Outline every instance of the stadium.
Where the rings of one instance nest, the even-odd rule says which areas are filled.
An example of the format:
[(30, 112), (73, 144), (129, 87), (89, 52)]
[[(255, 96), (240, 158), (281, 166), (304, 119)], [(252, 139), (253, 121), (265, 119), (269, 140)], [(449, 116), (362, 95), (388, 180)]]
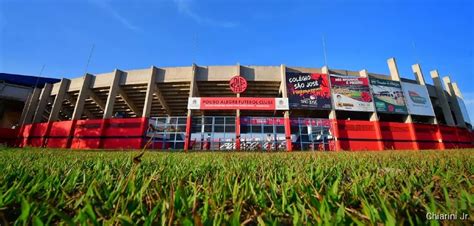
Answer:
[(9, 143), (21, 147), (31, 146), (36, 147), (83, 149), (136, 149), (146, 147), (151, 149), (188, 150), (261, 150), (265, 151), (288, 150), (409, 150), (463, 148), (474, 147), (471, 123), (458, 86), (448, 77), (441, 78), (436, 70), (429, 71), (434, 85), (427, 85), (419, 63), (412, 66), (413, 79), (401, 78), (395, 59), (390, 57), (387, 62), (390, 75), (372, 73), (365, 70), (358, 71), (336, 69), (325, 67), (319, 68), (297, 67), (283, 65), (271, 66), (246, 66), (242, 65), (214, 66), (154, 67), (128, 71), (116, 69), (112, 72), (94, 75), (90, 74), (71, 79), (64, 78), (55, 83), (45, 83), (43, 87), (35, 87), (25, 101), (23, 110), (18, 113), (18, 125)]

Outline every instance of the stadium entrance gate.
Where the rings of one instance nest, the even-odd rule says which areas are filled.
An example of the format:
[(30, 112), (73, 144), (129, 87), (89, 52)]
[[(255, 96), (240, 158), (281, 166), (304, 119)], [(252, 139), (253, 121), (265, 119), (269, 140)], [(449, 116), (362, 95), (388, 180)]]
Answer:
[[(285, 121), (283, 117), (240, 117), (240, 125), (236, 125), (238, 121), (235, 116), (202, 116), (198, 117), (192, 117), (192, 123), (190, 130), (189, 150), (219, 150), (224, 151), (237, 149), (236, 127), (240, 126), (240, 150), (253, 150), (270, 151), (285, 150), (287, 140), (285, 134)], [(329, 119), (313, 118), (290, 118), (291, 134), (290, 139), (294, 150), (329, 150), (334, 148), (330, 145), (332, 138), (330, 123)], [(147, 136), (152, 139), (151, 148), (156, 149), (163, 149), (180, 150), (184, 149), (186, 140), (186, 129), (187, 117), (156, 117), (149, 119), (149, 123), (155, 126), (156, 132), (148, 131)]]

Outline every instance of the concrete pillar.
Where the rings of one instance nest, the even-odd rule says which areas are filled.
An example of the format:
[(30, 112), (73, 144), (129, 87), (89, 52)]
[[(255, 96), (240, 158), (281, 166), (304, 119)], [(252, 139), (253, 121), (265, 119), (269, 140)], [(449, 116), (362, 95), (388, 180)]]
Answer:
[[(412, 65), (412, 70), (415, 76), (415, 78), (418, 84), (425, 86), (426, 86), (426, 84), (423, 73), (422, 72), (420, 64), (416, 64)], [(431, 120), (432, 124), (438, 124), (436, 117), (437, 116), (433, 116)]]
[(27, 114), (29, 105), (32, 98), (33, 91), (30, 93), (25, 101), (21, 116), (20, 117), (20, 121), (19, 119), (18, 125), (20, 129), (18, 133), (17, 146), (19, 147), (23, 147), (24, 143), (26, 146), (27, 142), (27, 139), (24, 140), (23, 138), (23, 134), (24, 130), (23, 124), (25, 120), (26, 114)]
[[(290, 111), (285, 109), (284, 114), (284, 125), (285, 131), (286, 147), (287, 151), (292, 151), (291, 129), (290, 112)], [(286, 67), (283, 63), (280, 67), (281, 75), (281, 81), (282, 97), (284, 98), (288, 98), (287, 86), (286, 81)]]
[[(190, 146), (191, 133), (192, 121), (192, 110), (188, 108), (187, 112), (186, 125), (185, 138), (185, 142), (184, 149), (186, 153), (189, 150)], [(192, 69), (192, 73), (190, 81), (190, 84), (189, 97), (194, 97), (194, 96), (196, 92), (197, 85), (195, 80), (196, 76), (197, 72), (196, 74), (197, 68), (196, 66), (193, 62)]]
[(157, 75), (155, 67), (152, 66), (150, 69), (150, 77), (147, 86), (147, 92), (146, 90), (144, 105), (142, 113), (142, 117), (150, 117), (151, 107), (152, 109), (153, 93), (155, 92), (156, 82)]
[(34, 114), (39, 101), (39, 97), (41, 92), (41, 88), (34, 88), (33, 92), (31, 95), (30, 101), (29, 102), (27, 110), (26, 108), (26, 113), (23, 121), (21, 124), (22, 126), (27, 124), (31, 124), (33, 119)]
[(463, 96), (456, 82), (453, 82), (452, 84), (454, 92), (456, 96), (462, 98), (463, 100)]
[[(405, 123), (408, 123), (409, 127), (409, 132), (412, 139), (413, 149), (415, 150), (419, 150), (419, 147), (417, 141), (415, 129), (413, 124), (413, 120), (411, 114), (408, 113), (405, 119)], [(401, 81), (401, 79), (396, 62), (395, 58), (389, 58), (387, 61), (387, 62), (390, 72), (391, 79), (395, 81)]]
[[(331, 110), (329, 114), (329, 119), (331, 122), (331, 126), (333, 134), (332, 133), (334, 140), (334, 147), (335, 151), (340, 151), (341, 149), (341, 147), (339, 139), (339, 130), (337, 120), (336, 110), (335, 109), (334, 102)], [(329, 70), (327, 66), (325, 66), (321, 68), (321, 70), (323, 74), (327, 74), (329, 84), (331, 84), (331, 80), (329, 74)]]
[[(35, 115), (33, 118), (33, 123), (40, 123), (43, 119), (43, 114), (50, 97), (51, 97), (51, 90), (53, 89), (53, 85), (48, 83), (47, 82), (44, 86), (43, 90), (41, 93), (41, 95)], [(44, 147), (46, 141), (49, 136), (49, 132), (51, 128), (51, 123), (48, 123), (46, 127), (46, 131), (42, 134), (41, 141), (41, 146), (39, 147)]]
[(39, 123), (41, 122), (43, 118), (43, 114), (45, 110), (45, 108), (48, 103), (51, 93), (53, 85), (48, 83), (46, 83), (41, 93), (41, 94), (37, 108), (35, 114), (33, 118), (33, 123)]
[(78, 95), (74, 109), (72, 116), (72, 120), (76, 120), (81, 119), (82, 114), (84, 111), (84, 106), (86, 98), (89, 96), (90, 88), (93, 75), (89, 74), (86, 74), (83, 78), (83, 82)]
[[(123, 72), (115, 68), (113, 77), (110, 84), (109, 91), (105, 105), (102, 101), (101, 101), (99, 97), (90, 97), (100, 106), (104, 106), (100, 108), (105, 112), (103, 112), (103, 116), (102, 118), (104, 119), (101, 124), (100, 133), (101, 136), (104, 136), (105, 131), (108, 126), (109, 126), (110, 122), (108, 119), (112, 118), (116, 97), (120, 89), (120, 81), (122, 73)], [(104, 139), (100, 139), (99, 142), (99, 148), (103, 148), (104, 143)], [(93, 94), (93, 92), (91, 89), (90, 93)], [(142, 143), (144, 142), (142, 139)], [(147, 128), (146, 126), (143, 127)]]
[(48, 122), (53, 122), (58, 120), (58, 116), (61, 110), (62, 105), (64, 100), (65, 100), (66, 94), (70, 84), (70, 80), (68, 79), (62, 78), (59, 84), (59, 88), (54, 101), (53, 104), (50, 114)]
[(116, 97), (120, 88), (119, 86), (122, 73), (123, 72), (115, 68), (114, 73), (114, 75), (111, 82), (107, 99), (103, 116), (103, 120), (104, 119), (112, 118)]
[[(52, 87), (54, 87), (50, 84), (45, 84), (45, 86), (41, 95), (40, 102), (39, 104), (33, 120), (34, 123), (41, 123), (43, 119), (43, 114), (45, 110), (45, 108), (49, 100), (51, 93)], [(50, 124), (49, 119), (47, 125), (45, 132), (43, 134), (41, 141), (41, 147), (46, 147), (47, 141), (49, 137), (52, 122)], [(49, 91), (44, 91), (47, 89), (47, 85), (50, 85)]]
[[(359, 73), (360, 77), (364, 78), (368, 78), (368, 71), (366, 69), (359, 71)], [(375, 111), (371, 114), (370, 119), (370, 121), (376, 121), (380, 120), (378, 118), (377, 111)], [(375, 100), (374, 103), (375, 105)]]
[(32, 96), (33, 92), (31, 92), (28, 96), (26, 100), (25, 101), (23, 109), (22, 108), (22, 113), (19, 120), (18, 125), (21, 126), (25, 119), (25, 117), (27, 113), (28, 109)]
[(448, 92), (450, 96), (451, 108), (453, 110), (455, 118), (456, 118), (457, 126), (461, 127), (466, 128), (466, 124), (462, 114), (461, 109), (457, 100), (453, 85), (452, 84), (449, 76), (445, 76), (444, 78), (443, 76), (443, 81)]
[[(35, 112), (39, 101), (39, 97), (41, 92), (41, 89), (36, 87), (31, 95), (30, 101), (26, 112), (24, 120), (21, 124), (21, 126), (32, 123)], [(30, 145), (30, 135), (34, 125), (32, 125), (29, 129), (27, 137), (24, 137), (23, 144), (24, 146), (29, 145)], [(24, 130), (22, 127), (21, 131), (22, 135)]]
[(450, 95), (446, 97), (450, 100), (451, 100), (451, 96), (455, 93), (454, 92), (451, 88), (450, 85), (451, 87), (451, 82), (449, 76), (444, 76), (442, 79), (444, 87), (446, 91), (446, 92)]
[[(413, 64), (412, 66), (412, 70), (418, 83), (421, 85), (426, 85), (426, 84), (423, 73), (422, 74), (421, 66), (418, 64)], [(443, 141), (441, 132), (439, 126), (437, 125), (438, 123), (436, 116), (434, 116), (432, 120), (432, 123), (436, 125), (436, 129), (435, 134), (437, 138), (438, 142), (438, 147), (440, 150), (444, 150), (445, 148)]]
[(391, 79), (395, 81), (400, 81), (400, 77), (398, 69), (395, 58), (389, 58), (387, 61), (387, 62), (390, 72)]
[(413, 65), (412, 66), (412, 70), (418, 83), (418, 84), (422, 85), (426, 85), (424, 77), (422, 72), (421, 67), (419, 64), (415, 64)]
[[(384, 145), (381, 131), (380, 126), (378, 115), (376, 109), (375, 105), (374, 108), (375, 109), (373, 113), (371, 113), (370, 120), (370, 121), (374, 123), (374, 127), (376, 135), (378, 150), (384, 150)], [(368, 78), (368, 72), (366, 69), (359, 71), (360, 77), (364, 78)], [(374, 106), (375, 104), (375, 99), (374, 101)], [(370, 92), (372, 92), (371, 89)], [(371, 94), (373, 97), (372, 93)]]
[[(458, 86), (456, 82), (453, 82), (452, 84), (455, 95), (460, 98), (464, 101), (464, 98), (461, 91)], [(468, 119), (465, 119), (465, 121), (467, 120), (471, 123), (473, 122), (470, 122), (470, 118), (466, 118)], [(460, 104), (459, 101), (458, 104)], [(468, 115), (467, 117), (469, 117)]]
[(439, 74), (437, 70), (431, 70), (430, 74), (432, 78), (438, 99), (438, 101), (442, 109), (444, 118), (446, 122), (446, 124), (450, 126), (454, 126), (454, 121), (449, 104), (442, 85), (440, 79)]
[[(168, 116), (171, 116), (172, 114), (171, 108), (170, 108), (165, 99), (160, 89), (156, 83), (155, 81), (153, 90), (154, 90), (153, 94), (157, 97), (160, 104), (165, 110)], [(158, 76), (158, 72), (156, 67), (152, 67), (152, 73), (155, 74), (156, 78)]]
[[(401, 81), (400, 75), (398, 69), (395, 58), (390, 58), (387, 60), (388, 68), (389, 66), (391, 80), (396, 81)], [(408, 114), (405, 120), (405, 122), (408, 122), (408, 120), (411, 124), (412, 119), (410, 114)]]

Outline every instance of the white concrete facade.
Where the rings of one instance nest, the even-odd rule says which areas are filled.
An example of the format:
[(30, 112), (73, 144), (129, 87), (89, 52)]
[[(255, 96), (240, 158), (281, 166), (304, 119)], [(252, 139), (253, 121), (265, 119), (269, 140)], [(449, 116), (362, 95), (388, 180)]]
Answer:
[[(189, 115), (187, 107), (188, 96), (211, 97), (235, 97), (228, 85), (230, 78), (238, 74), (246, 78), (248, 82), (248, 89), (240, 96), (247, 97), (279, 97), (287, 95), (282, 93), (285, 89), (282, 80), (285, 76), (281, 75), (282, 70), (289, 72), (322, 73), (327, 71), (334, 74), (358, 76), (400, 80), (400, 76), (394, 58), (389, 58), (388, 63), (390, 75), (377, 74), (358, 70), (353, 71), (328, 68), (293, 67), (281, 65), (275, 66), (249, 66), (239, 65), (240, 70), (236, 70), (236, 65), (222, 66), (204, 66), (192, 65), (184, 67), (153, 67), (142, 69), (125, 71), (117, 69), (111, 72), (93, 75), (89, 75), (67, 80), (68, 84), (55, 83), (49, 93), (49, 98), (41, 96), (41, 100), (48, 100), (46, 104), (37, 109), (44, 112), (35, 112), (44, 116), (35, 118), (37, 122), (51, 120), (49, 121), (79, 119), (97, 119), (113, 117), (118, 111), (125, 117), (149, 117), (173, 115), (178, 116), (184, 116)], [(416, 79), (407, 79), (413, 83), (424, 84), (425, 82), (419, 65), (414, 65), (413, 69)], [(439, 98), (439, 88), (432, 85), (426, 84), (431, 98), (435, 100), (445, 102), (447, 98)], [(447, 119), (446, 122), (451, 122), (452, 115), (444, 116), (447, 112), (446, 106), (455, 107), (451, 104), (441, 104), (436, 105), (445, 110), (436, 113)], [(26, 106), (25, 115), (32, 118), (32, 106)], [(62, 101), (54, 101), (58, 94)], [(37, 104), (35, 100), (29, 100), (29, 104)], [(203, 112), (197, 112), (192, 115), (207, 114)], [(451, 92), (442, 91), (449, 97)], [(375, 121), (377, 117), (375, 113), (372, 117)], [(34, 97), (38, 98), (40, 92)]]

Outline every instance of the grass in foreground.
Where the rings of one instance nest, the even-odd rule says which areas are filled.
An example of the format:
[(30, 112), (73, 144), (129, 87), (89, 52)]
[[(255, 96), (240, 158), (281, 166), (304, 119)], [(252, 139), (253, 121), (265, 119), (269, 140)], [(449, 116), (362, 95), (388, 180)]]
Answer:
[(70, 224), (124, 224), (155, 225), (178, 224), (184, 225), (259, 224), (384, 224), (388, 225), (411, 224), (438, 224), (443, 222), (426, 220), (426, 213), (454, 213), (461, 217), (463, 212), (469, 214), (471, 219), (459, 223), (472, 224), (474, 215), (474, 156), (472, 150), (439, 151), (310, 153), (173, 153), (147, 152), (138, 165), (131, 160), (138, 152), (120, 152), (25, 149), (2, 149), (0, 155), (0, 224), (32, 224), (36, 225), (61, 223)]

